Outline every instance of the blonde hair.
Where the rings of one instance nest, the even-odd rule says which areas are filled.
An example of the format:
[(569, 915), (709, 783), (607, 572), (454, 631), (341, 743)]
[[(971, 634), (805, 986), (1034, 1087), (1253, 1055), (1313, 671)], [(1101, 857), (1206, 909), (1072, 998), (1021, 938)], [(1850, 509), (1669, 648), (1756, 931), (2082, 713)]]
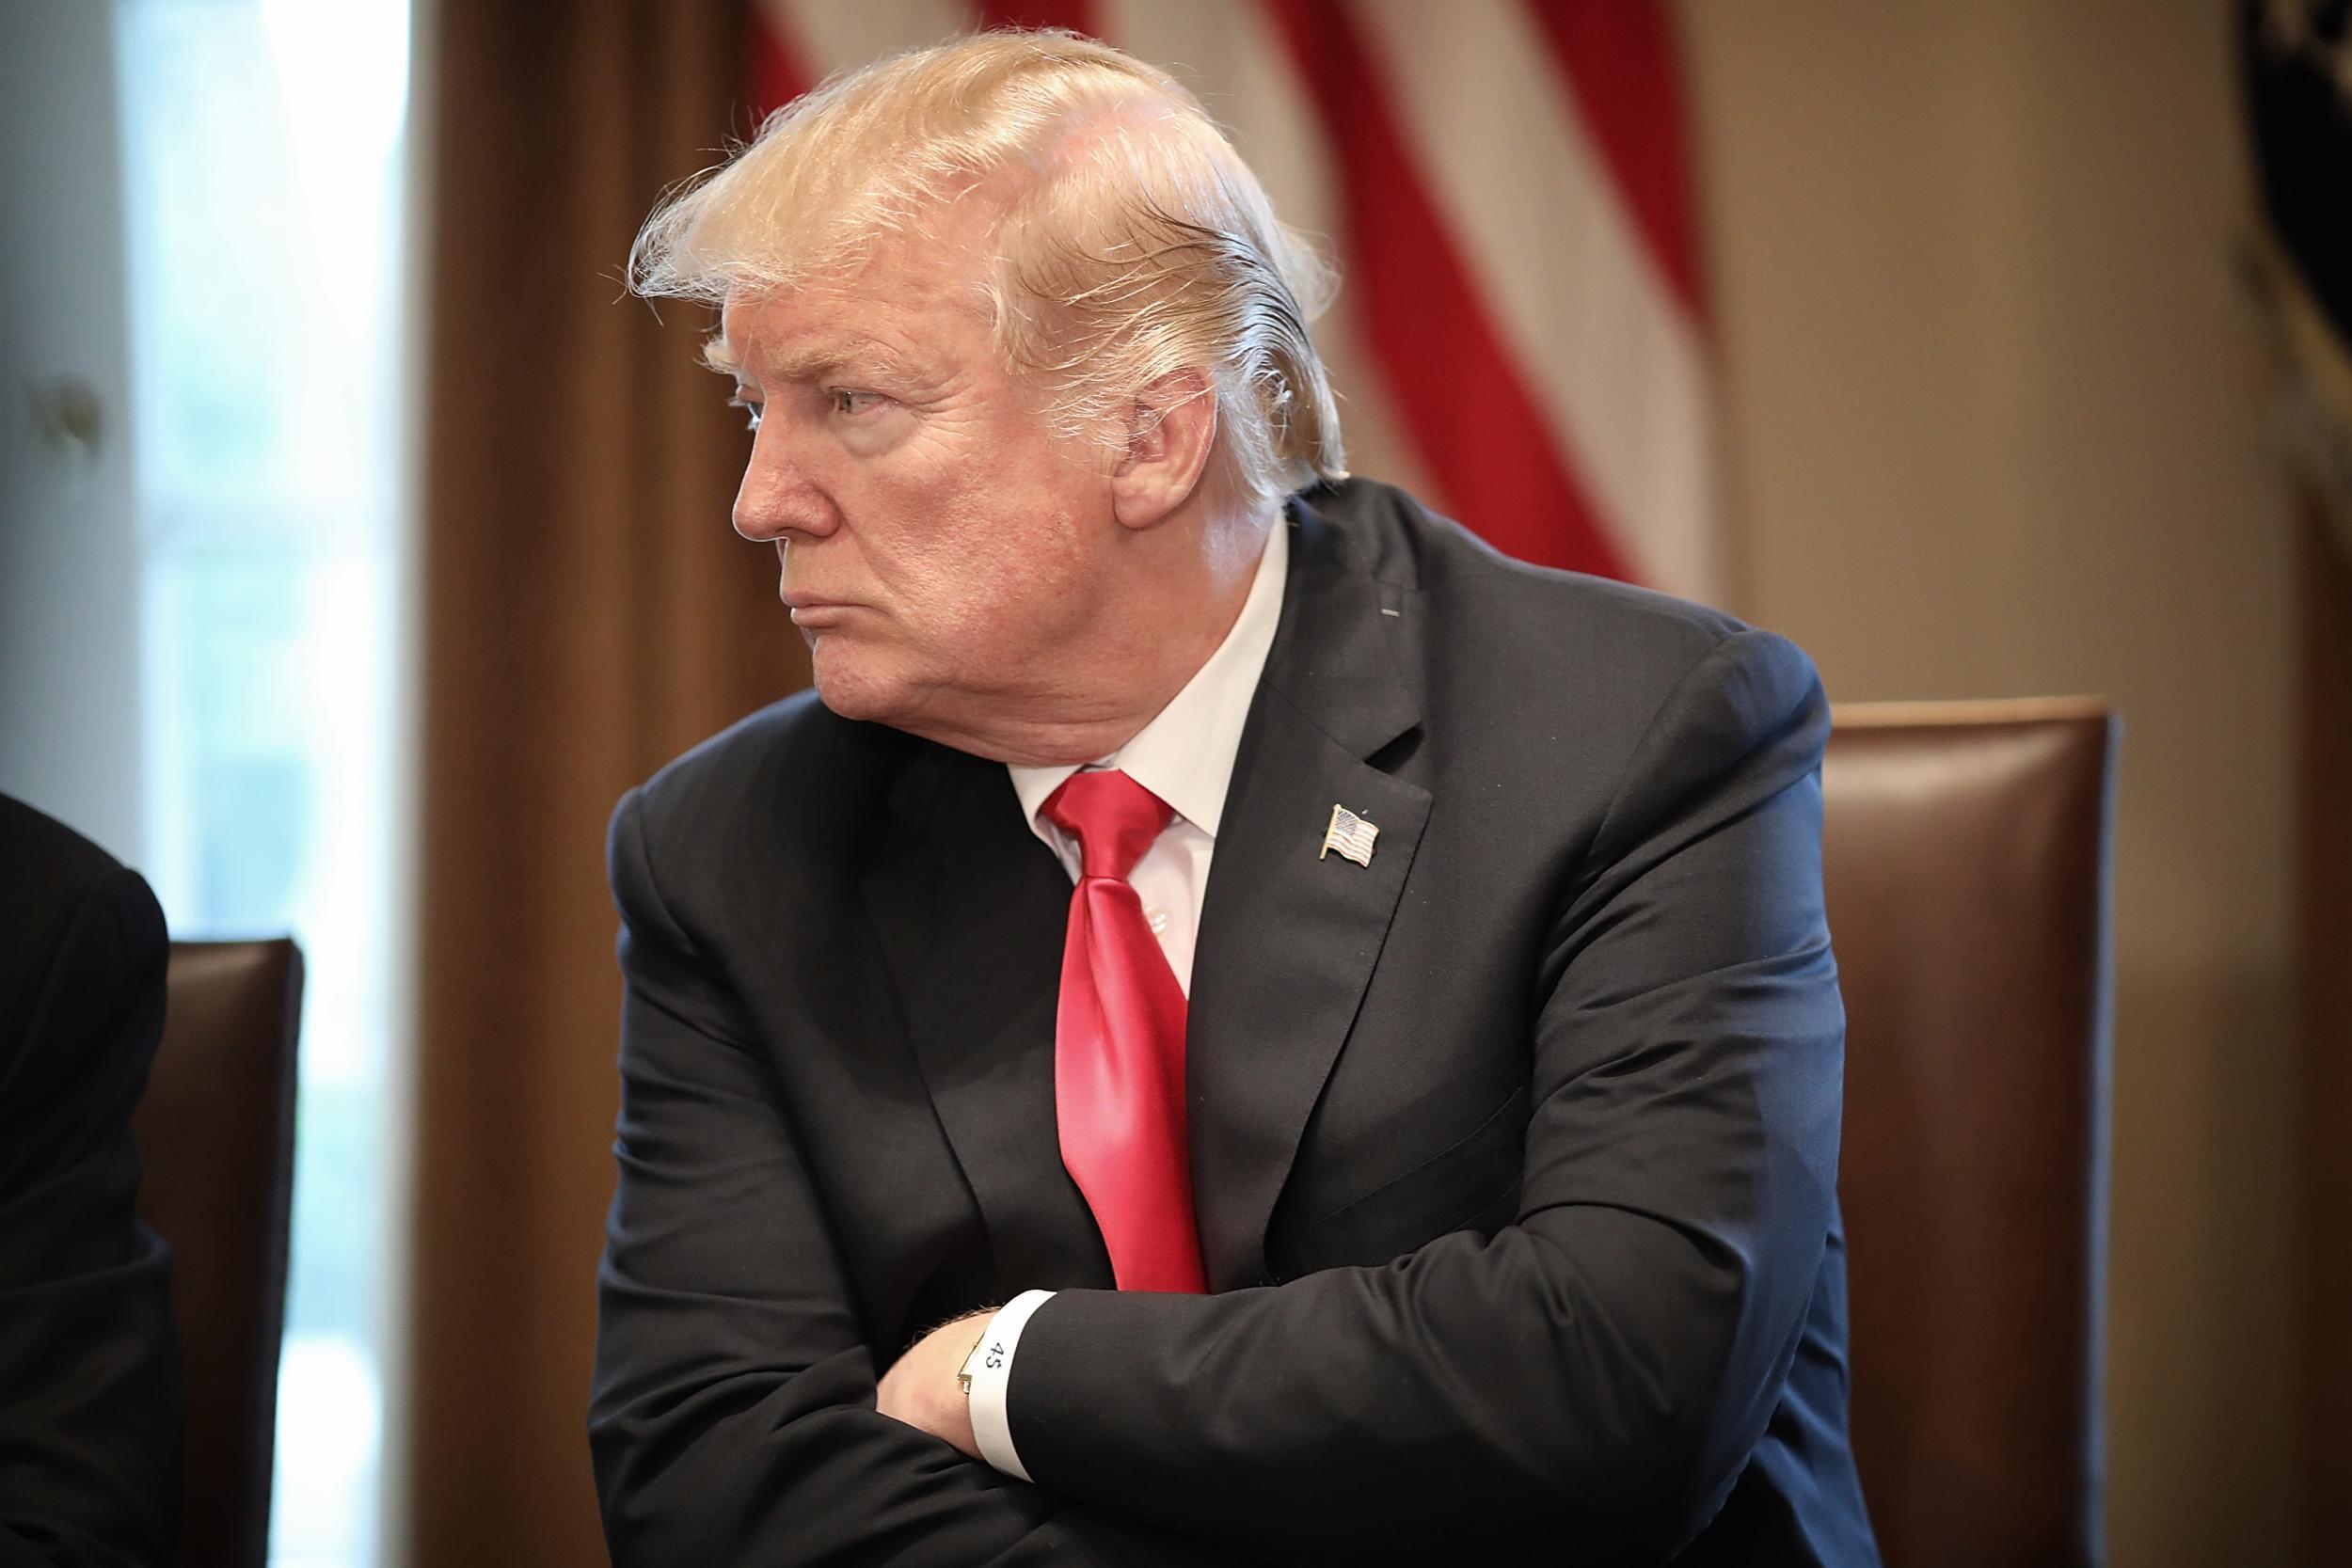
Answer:
[(980, 286), (1008, 367), (1035, 380), (1051, 424), (1061, 436), (1120, 443), (1136, 395), (1162, 377), (1190, 369), (1204, 373), (1216, 401), (1221, 476), (1245, 499), (1262, 503), (1345, 469), (1334, 394), (1307, 328), (1336, 290), (1335, 273), (1276, 216), (1262, 186), (1195, 97), (1167, 73), (1106, 45), (1062, 32), (993, 31), (896, 55), (834, 78), (770, 117), (750, 146), (661, 200), (632, 245), (628, 280), (638, 294), (723, 303), (732, 292), (781, 292), (850, 269), (880, 237), (913, 230), (943, 204), (975, 197), (998, 203), (994, 255)]

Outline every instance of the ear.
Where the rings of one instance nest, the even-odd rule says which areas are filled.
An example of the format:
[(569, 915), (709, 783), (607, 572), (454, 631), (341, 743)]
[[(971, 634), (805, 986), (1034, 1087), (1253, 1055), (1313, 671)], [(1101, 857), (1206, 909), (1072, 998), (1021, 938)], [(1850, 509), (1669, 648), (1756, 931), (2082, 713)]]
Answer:
[(1203, 372), (1188, 368), (1159, 378), (1142, 389), (1134, 400), (1125, 448), (1111, 474), (1114, 512), (1120, 525), (1136, 531), (1155, 526), (1183, 506), (1199, 488), (1216, 433), (1216, 401), (1213, 387)]

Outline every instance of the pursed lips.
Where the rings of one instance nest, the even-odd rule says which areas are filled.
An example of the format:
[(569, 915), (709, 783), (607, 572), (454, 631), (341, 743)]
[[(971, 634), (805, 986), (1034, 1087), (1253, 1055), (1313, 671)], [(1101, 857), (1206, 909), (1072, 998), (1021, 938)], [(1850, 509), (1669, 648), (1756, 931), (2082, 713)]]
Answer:
[(790, 618), (796, 626), (804, 626), (837, 620), (849, 611), (866, 608), (854, 601), (840, 599), (799, 590), (786, 590), (781, 593), (780, 597), (790, 612)]

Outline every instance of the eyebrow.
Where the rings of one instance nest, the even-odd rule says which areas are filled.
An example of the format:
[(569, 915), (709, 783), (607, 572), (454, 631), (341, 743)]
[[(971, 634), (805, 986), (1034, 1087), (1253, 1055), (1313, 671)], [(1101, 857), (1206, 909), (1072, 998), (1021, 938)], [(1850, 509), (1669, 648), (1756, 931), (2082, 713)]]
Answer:
[[(857, 361), (876, 366), (884, 372), (903, 377), (915, 375), (916, 368), (900, 353), (877, 339), (856, 337), (809, 346), (790, 354), (768, 358), (763, 365), (774, 380), (787, 383), (808, 382)], [(714, 372), (742, 378), (744, 361), (722, 334), (707, 341), (702, 349), (703, 363)]]

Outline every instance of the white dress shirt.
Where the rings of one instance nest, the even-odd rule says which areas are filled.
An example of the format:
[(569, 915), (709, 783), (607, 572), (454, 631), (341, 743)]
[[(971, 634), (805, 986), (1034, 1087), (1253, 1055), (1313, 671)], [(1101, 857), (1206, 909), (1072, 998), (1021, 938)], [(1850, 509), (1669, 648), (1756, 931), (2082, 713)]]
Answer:
[[(1175, 816), (1137, 862), (1129, 878), (1179, 984), (1188, 998), (1201, 901), (1242, 731), (1277, 629), (1287, 573), (1288, 525), (1279, 516), (1270, 531), (1242, 610), (1216, 651), (1171, 701), (1123, 747), (1088, 767), (1121, 769), (1172, 808)], [(1022, 1326), (1052, 1292), (1032, 1290), (1016, 1296), (995, 1314), (980, 1337), (991, 1352), (973, 1365), (969, 1411), (980, 1455), (997, 1469), (1028, 1481), (1009, 1429), (1005, 1399)], [(1045, 801), (1077, 766), (1037, 767), (1009, 767), (1014, 790), (1030, 829), (1056, 852), (1075, 884), (1081, 870), (1078, 845), (1039, 814)]]

